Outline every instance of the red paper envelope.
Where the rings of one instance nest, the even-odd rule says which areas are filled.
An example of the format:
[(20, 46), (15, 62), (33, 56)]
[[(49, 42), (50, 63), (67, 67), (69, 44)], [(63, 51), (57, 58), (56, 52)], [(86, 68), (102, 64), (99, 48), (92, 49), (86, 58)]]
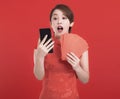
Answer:
[(72, 52), (78, 57), (80, 58), (80, 57), (84, 51), (86, 51), (88, 49), (88, 45), (86, 41), (81, 37), (76, 34), (75, 34), (69, 33), (71, 34), (66, 34), (62, 35), (60, 40), (61, 44), (61, 58), (62, 60), (66, 60), (66, 57), (67, 53)]

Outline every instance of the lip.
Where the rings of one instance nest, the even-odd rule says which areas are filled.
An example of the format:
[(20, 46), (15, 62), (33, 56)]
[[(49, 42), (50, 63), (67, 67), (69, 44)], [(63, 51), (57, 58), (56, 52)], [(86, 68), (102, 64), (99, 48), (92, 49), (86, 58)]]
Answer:
[(58, 26), (57, 29), (57, 30), (60, 34), (63, 30), (63, 27), (62, 26)]

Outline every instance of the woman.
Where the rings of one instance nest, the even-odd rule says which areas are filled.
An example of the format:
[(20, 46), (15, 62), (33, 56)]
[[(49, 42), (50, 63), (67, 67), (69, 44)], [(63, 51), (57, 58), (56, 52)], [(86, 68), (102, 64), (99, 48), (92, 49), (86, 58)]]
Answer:
[[(57, 5), (53, 8), (50, 14), (50, 20), (51, 26), (54, 32), (54, 36), (53, 39), (49, 39), (45, 44), (45, 41), (47, 37), (47, 34), (42, 41), (39, 40), (38, 46), (36, 50), (35, 48), (34, 55), (34, 73), (35, 77), (39, 80), (43, 80), (43, 86), (42, 91), (40, 97), (40, 99), (79, 99), (79, 97), (77, 89), (76, 81), (78, 78), (81, 82), (86, 83), (88, 82), (89, 78), (89, 72), (88, 53), (88, 49), (87, 51), (88, 45), (84, 50), (80, 57), (79, 57), (73, 52), (71, 52), (67, 53), (66, 60), (62, 60), (61, 57), (62, 52), (60, 51), (62, 50), (61, 47), (62, 46), (61, 39), (63, 35), (68, 34), (71, 32), (71, 29), (74, 24), (74, 17), (73, 13), (69, 7), (65, 5), (61, 4)], [(53, 54), (48, 53), (53, 47), (54, 53), (51, 53)]]

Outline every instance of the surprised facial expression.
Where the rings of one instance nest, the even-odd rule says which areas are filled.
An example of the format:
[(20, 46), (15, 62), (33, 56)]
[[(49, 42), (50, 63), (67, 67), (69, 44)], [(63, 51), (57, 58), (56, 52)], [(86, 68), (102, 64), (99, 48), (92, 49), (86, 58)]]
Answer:
[(69, 27), (72, 27), (73, 23), (70, 23), (69, 18), (68, 20), (67, 16), (65, 16), (63, 12), (61, 10), (57, 9), (55, 10), (54, 11), (51, 18), (51, 26), (55, 34), (55, 37), (60, 37), (61, 35), (69, 32)]

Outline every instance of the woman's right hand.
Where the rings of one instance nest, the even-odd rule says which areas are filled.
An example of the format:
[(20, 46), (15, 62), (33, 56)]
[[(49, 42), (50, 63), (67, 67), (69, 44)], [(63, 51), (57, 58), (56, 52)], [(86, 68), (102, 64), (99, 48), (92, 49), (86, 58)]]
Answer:
[[(47, 34), (40, 43), (40, 41), (37, 48), (37, 55), (38, 57), (43, 58), (48, 54), (49, 51), (54, 47), (54, 41), (52, 41), (52, 39), (49, 39), (48, 41), (45, 40), (47, 39)], [(45, 41), (46, 41), (46, 42)]]

